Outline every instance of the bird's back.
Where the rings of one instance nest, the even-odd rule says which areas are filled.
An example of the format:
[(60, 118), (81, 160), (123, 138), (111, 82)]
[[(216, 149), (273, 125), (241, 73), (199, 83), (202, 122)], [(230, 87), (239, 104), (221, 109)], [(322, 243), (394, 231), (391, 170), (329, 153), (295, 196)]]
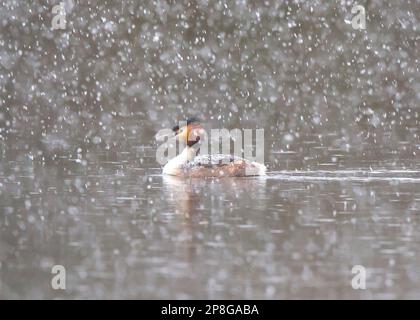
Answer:
[(231, 155), (219, 154), (213, 154), (211, 155), (199, 155), (189, 162), (184, 167), (184, 175), (191, 177), (237, 177), (254, 176), (265, 175), (266, 168), (264, 165)]

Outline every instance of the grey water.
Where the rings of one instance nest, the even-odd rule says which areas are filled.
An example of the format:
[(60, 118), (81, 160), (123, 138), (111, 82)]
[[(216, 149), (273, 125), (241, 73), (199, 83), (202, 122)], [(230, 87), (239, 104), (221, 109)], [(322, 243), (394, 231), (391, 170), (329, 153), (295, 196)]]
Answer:
[[(420, 299), (420, 171), (419, 104), (420, 98), (419, 1), (366, 1), (367, 30), (354, 30), (350, 24), (352, 4), (347, 1), (69, 1), (65, 1), (67, 23), (65, 29), (51, 30), (52, 2), (4, 0), (0, 6), (0, 299), (378, 299)], [(156, 156), (158, 130), (172, 127), (188, 116), (198, 117), (207, 128), (264, 129), (266, 177), (211, 179), (181, 179), (162, 175)], [(52, 266), (65, 267), (65, 290), (52, 288)], [(353, 289), (354, 265), (366, 269), (366, 289)]]
[[(161, 175), (161, 168), (153, 163), (153, 147), (141, 150), (146, 159), (140, 166), (135, 150), (108, 160), (106, 152), (99, 161), (82, 163), (69, 159), (60, 159), (52, 166), (38, 165), (30, 159), (20, 162), (11, 162), (2, 170), (1, 199), (2, 206), (0, 258), (1, 262), (1, 297), (6, 298), (206, 298), (256, 298), (260, 299), (333, 298), (419, 298), (420, 170), (354, 169), (338, 170), (271, 170), (267, 177), (210, 179), (183, 179)], [(51, 266), (58, 264), (66, 267), (66, 290), (58, 291), (51, 289)], [(366, 290), (354, 290), (351, 285), (353, 265), (363, 265), (367, 271)]]

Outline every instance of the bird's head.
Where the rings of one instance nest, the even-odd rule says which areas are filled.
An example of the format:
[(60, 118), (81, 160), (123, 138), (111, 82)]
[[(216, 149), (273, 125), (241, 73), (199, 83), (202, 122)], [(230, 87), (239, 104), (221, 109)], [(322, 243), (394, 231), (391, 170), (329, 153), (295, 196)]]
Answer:
[(175, 135), (180, 141), (183, 140), (186, 142), (187, 146), (191, 147), (200, 141), (205, 133), (203, 127), (198, 119), (194, 118), (190, 118), (186, 120), (188, 121), (181, 122), (181, 126), (177, 125), (173, 129)]

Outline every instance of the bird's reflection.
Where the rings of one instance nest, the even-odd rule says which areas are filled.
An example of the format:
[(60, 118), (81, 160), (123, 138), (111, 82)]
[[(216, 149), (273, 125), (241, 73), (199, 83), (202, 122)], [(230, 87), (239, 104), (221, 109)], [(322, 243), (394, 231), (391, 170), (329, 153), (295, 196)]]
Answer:
[(163, 183), (167, 201), (175, 214), (180, 214), (183, 216), (182, 223), (179, 223), (179, 235), (175, 244), (177, 254), (188, 261), (193, 261), (196, 256), (197, 247), (199, 244), (193, 223), (192, 214), (196, 212), (200, 205), (200, 196), (197, 190), (199, 190), (199, 186), (194, 186), (190, 179), (185, 179), (175, 176), (163, 175)]
[[(176, 248), (178, 254), (189, 261), (194, 260), (200, 247), (206, 239), (206, 225), (212, 221), (211, 216), (219, 213), (223, 213), (229, 210), (243, 210), (243, 208), (256, 207), (259, 203), (265, 205), (265, 189), (266, 179), (261, 177), (257, 178), (234, 178), (212, 179), (202, 179), (194, 178), (188, 179), (177, 177), (163, 175), (163, 183), (167, 201), (173, 210), (175, 214), (182, 215), (182, 223), (178, 224), (180, 237), (176, 244)], [(220, 219), (219, 215), (216, 219)]]
[[(164, 187), (168, 201), (173, 206), (176, 213), (182, 214), (187, 221), (192, 219), (197, 212), (216, 211), (223, 211), (226, 209), (222, 203), (215, 203), (211, 200), (215, 198), (219, 199), (222, 198), (229, 202), (233, 206), (239, 208), (243, 206), (245, 201), (255, 203), (257, 199), (265, 200), (266, 178), (262, 177), (242, 178), (201, 179), (195, 178), (187, 179), (173, 176), (163, 175), (163, 181)], [(245, 194), (246, 196), (240, 196)]]
[(191, 220), (191, 215), (193, 214), (194, 210), (198, 208), (200, 201), (199, 191), (200, 189), (199, 181), (195, 181), (191, 179), (187, 179), (174, 176), (164, 175), (163, 177), (163, 181), (167, 194), (167, 198), (170, 204), (174, 207), (174, 211), (183, 215), (187, 221)]

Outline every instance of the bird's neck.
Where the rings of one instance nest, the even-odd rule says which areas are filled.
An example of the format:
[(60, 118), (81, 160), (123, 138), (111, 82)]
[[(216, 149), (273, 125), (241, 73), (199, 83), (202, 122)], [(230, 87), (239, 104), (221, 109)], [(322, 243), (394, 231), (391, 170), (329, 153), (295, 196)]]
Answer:
[(197, 149), (192, 147), (186, 146), (182, 152), (177, 156), (170, 161), (179, 166), (182, 166), (186, 164), (194, 159), (196, 155)]
[(179, 155), (172, 159), (168, 161), (168, 163), (164, 166), (163, 171), (164, 174), (175, 175), (179, 175), (179, 170), (182, 170), (184, 166), (185, 165), (190, 161), (191, 161), (195, 158), (197, 150), (197, 148), (187, 146)]
[(197, 148), (192, 147), (188, 146), (184, 148), (184, 149), (178, 157), (179, 157), (183, 160), (181, 161), (185, 161), (184, 164), (188, 162), (193, 160), (195, 157), (197, 152)]

